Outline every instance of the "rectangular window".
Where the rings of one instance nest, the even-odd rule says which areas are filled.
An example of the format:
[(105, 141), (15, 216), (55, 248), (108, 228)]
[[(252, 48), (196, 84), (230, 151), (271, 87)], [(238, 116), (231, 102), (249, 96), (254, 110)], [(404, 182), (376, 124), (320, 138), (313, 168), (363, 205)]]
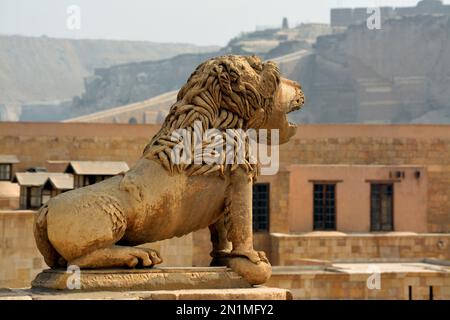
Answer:
[(336, 230), (336, 203), (335, 196), (336, 184), (314, 184), (313, 197), (314, 204), (313, 205), (313, 214), (314, 230)]
[(393, 184), (386, 184), (372, 183), (371, 186), (371, 231), (393, 231)]
[(11, 180), (11, 164), (0, 164), (0, 180), (3, 181), (7, 181)]
[(253, 185), (253, 204), (252, 202), (253, 210), (253, 232), (264, 231), (268, 231), (269, 229), (269, 186), (271, 186), (267, 183), (259, 183)]
[(41, 207), (42, 203), (41, 187), (30, 187), (28, 193), (29, 191), (29, 208), (37, 208)]

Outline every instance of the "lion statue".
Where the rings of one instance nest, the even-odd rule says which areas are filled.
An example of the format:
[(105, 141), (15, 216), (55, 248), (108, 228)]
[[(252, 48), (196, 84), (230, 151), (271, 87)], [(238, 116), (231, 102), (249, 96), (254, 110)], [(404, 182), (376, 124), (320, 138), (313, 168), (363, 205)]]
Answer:
[[(213, 248), (211, 265), (224, 265), (230, 267), (252, 284), (262, 284), (271, 276), (271, 267), (265, 253), (254, 251), (252, 229), (252, 184), (259, 171), (259, 166), (246, 155), (241, 163), (227, 163), (223, 156), (226, 152), (213, 154), (215, 162), (195, 158), (193, 162), (180, 162), (173, 158), (175, 144), (174, 133), (183, 130), (196, 134), (198, 128), (203, 130), (214, 129), (226, 135), (228, 129), (254, 130), (269, 129), (278, 129), (280, 144), (288, 141), (296, 132), (296, 127), (287, 121), (287, 113), (299, 109), (304, 103), (304, 95), (298, 83), (281, 77), (276, 64), (272, 62), (263, 62), (256, 56), (227, 55), (210, 59), (199, 65), (179, 92), (177, 98), (160, 130), (145, 148), (142, 158), (129, 171), (96, 184), (66, 192), (51, 199), (40, 209), (33, 227), (37, 246), (49, 267), (54, 268), (76, 265), (81, 268), (148, 267), (161, 263), (162, 259), (156, 250), (135, 246), (185, 235), (209, 226)], [(205, 149), (207, 145), (191, 143), (192, 148), (199, 147)]]

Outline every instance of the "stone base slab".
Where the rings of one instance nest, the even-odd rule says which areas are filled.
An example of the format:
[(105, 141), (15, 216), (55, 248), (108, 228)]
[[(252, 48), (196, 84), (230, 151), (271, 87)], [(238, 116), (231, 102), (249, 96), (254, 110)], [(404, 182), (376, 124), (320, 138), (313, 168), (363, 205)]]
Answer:
[(251, 285), (236, 273), (225, 267), (187, 268), (168, 268), (161, 267), (157, 268), (137, 269), (118, 269), (80, 270), (78, 278), (76, 272), (68, 272), (64, 269), (51, 269), (45, 270), (36, 276), (32, 283), (32, 289), (38, 289), (66, 290), (78, 287), (81, 291), (147, 291), (205, 289), (222, 289), (251, 288)]
[(259, 286), (260, 287), (231, 289), (201, 289), (179, 290), (143, 291), (126, 291), (122, 292), (116, 291), (94, 291), (68, 290), (64, 291), (58, 290), (26, 289), (0, 289), (0, 300), (292, 300), (292, 295), (288, 290), (283, 289), (263, 287)]

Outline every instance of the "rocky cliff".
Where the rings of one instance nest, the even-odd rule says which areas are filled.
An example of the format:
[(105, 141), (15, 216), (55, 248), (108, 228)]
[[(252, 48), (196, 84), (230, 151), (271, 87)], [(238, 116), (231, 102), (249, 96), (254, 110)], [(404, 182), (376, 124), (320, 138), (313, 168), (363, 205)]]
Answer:
[(74, 97), (71, 108), (64, 108), (69, 111), (71, 117), (85, 114), (114, 107), (125, 105), (135, 102), (139, 102), (166, 92), (179, 89), (186, 81), (189, 76), (198, 65), (205, 60), (224, 52), (214, 52), (202, 54), (186, 54), (177, 56), (173, 58), (156, 61), (149, 61), (119, 65), (108, 68), (96, 69), (94, 75), (85, 79), (85, 92), (79, 97)]

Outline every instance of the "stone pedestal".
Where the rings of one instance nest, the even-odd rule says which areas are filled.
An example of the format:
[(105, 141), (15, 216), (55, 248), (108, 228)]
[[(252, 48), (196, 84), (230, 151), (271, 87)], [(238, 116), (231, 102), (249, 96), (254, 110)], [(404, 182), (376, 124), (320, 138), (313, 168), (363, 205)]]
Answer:
[(71, 290), (53, 290), (31, 289), (0, 289), (0, 300), (292, 300), (292, 294), (287, 290), (284, 289), (260, 287), (231, 289), (200, 289), (178, 290), (136, 291), (93, 291)]
[[(248, 288), (252, 287), (244, 279), (234, 272), (224, 267), (186, 268), (172, 268), (157, 267), (145, 269), (114, 269), (80, 270), (79, 275), (79, 283), (81, 291), (125, 291), (127, 290), (142, 291), (198, 289), (215, 289)], [(48, 269), (40, 273), (32, 282), (32, 289), (42, 289), (65, 290), (76, 284), (77, 273), (68, 273), (65, 269)]]
[(260, 286), (254, 287), (250, 285), (240, 276), (226, 267), (188, 268), (161, 268), (141, 269), (81, 270), (79, 274), (79, 289), (68, 289), (77, 284), (77, 273), (69, 273), (64, 270), (44, 270), (33, 280), (31, 289), (14, 289), (0, 292), (0, 299), (33, 299), (37, 300), (48, 299), (52, 300), (69, 299), (142, 299), (156, 300), (161, 299), (172, 300), (288, 300), (293, 298), (288, 290), (264, 287)]

